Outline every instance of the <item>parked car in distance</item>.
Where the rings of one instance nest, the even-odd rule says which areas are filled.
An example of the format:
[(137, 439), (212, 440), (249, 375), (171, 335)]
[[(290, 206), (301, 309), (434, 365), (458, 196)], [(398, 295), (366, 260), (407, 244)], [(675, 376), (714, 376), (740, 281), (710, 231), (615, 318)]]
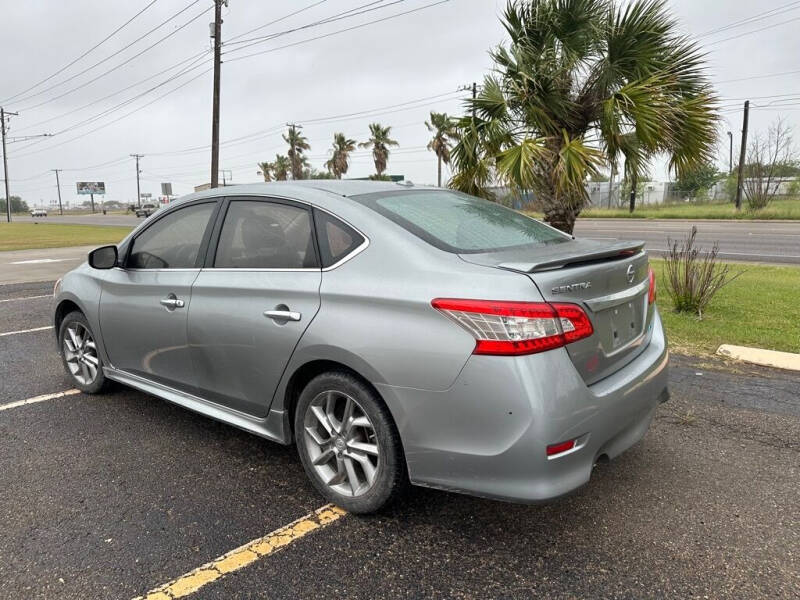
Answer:
[(30, 209), (30, 213), (31, 217), (47, 217), (47, 210), (42, 208), (36, 208), (31, 210)]
[(655, 279), (642, 243), (579, 240), (498, 204), (448, 190), (382, 182), (332, 180), (257, 184), (202, 191), (174, 202), (130, 233), (118, 246), (103, 246), (55, 285), (54, 322), (59, 351), (74, 386), (86, 393), (99, 393), (110, 379), (283, 444), (295, 443), (308, 478), (324, 497), (352, 512), (373, 512), (394, 498), (409, 483), (518, 502), (542, 502), (567, 494), (588, 482), (595, 463), (618, 455), (644, 437), (659, 403), (667, 400), (667, 344), (656, 304)]
[(152, 203), (145, 203), (135, 209), (136, 217), (148, 217), (159, 209), (159, 205)]

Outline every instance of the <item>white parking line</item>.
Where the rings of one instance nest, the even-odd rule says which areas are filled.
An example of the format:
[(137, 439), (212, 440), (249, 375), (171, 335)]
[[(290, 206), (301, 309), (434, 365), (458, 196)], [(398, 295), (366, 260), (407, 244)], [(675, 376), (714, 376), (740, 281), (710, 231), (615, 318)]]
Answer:
[(66, 391), (50, 394), (42, 395), (2, 405), (0, 405), (0, 412), (11, 409), (23, 406), (47, 401), (81, 393), (76, 389), (71, 389)]
[(48, 294), (44, 295), (40, 295), (28, 297), (13, 298), (5, 299), (0, 300), (0, 303), (4, 303), (8, 302), (17, 301), (29, 300), (45, 298), (53, 298), (52, 294)]
[(0, 333), (0, 337), (2, 337), (20, 334), (27, 333), (42, 331), (52, 329), (55, 327), (53, 326), (46, 326), (24, 330), (15, 331), (7, 332)]

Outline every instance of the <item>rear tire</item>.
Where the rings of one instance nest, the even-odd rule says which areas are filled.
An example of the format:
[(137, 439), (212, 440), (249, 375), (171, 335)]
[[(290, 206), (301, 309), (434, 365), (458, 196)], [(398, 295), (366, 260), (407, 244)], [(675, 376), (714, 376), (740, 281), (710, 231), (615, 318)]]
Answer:
[(399, 435), (387, 408), (373, 390), (361, 380), (346, 371), (333, 371), (319, 375), (310, 381), (301, 393), (295, 412), (294, 429), (297, 448), (306, 473), (317, 491), (329, 501), (353, 513), (370, 513), (378, 511), (397, 498), (408, 485), (405, 460)]
[(65, 316), (61, 323), (58, 336), (59, 350), (65, 370), (70, 377), (76, 388), (87, 394), (98, 394), (108, 386), (108, 382), (103, 373), (103, 363), (97, 348), (96, 339), (85, 316), (80, 311), (73, 311)]

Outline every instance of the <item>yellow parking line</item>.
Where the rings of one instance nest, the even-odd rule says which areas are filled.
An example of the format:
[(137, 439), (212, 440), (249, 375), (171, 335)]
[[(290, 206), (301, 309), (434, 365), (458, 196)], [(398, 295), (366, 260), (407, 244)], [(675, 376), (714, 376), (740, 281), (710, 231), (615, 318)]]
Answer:
[(66, 391), (50, 394), (42, 395), (2, 405), (0, 405), (0, 411), (3, 411), (18, 407), (50, 400), (72, 395), (78, 394), (81, 392), (76, 389), (71, 389)]
[(262, 537), (251, 541), (181, 576), (154, 589), (142, 596), (138, 596), (133, 600), (171, 600), (185, 597), (228, 574), (239, 570), (287, 546), (311, 532), (323, 528), (345, 515), (346, 511), (330, 503), (301, 518)]

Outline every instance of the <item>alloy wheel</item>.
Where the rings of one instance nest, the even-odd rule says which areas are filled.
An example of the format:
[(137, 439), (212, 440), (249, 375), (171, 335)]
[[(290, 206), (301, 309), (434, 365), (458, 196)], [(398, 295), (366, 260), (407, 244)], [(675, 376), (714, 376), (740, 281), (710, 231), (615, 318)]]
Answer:
[(372, 488), (377, 478), (380, 451), (374, 427), (366, 413), (354, 398), (342, 392), (333, 390), (320, 393), (309, 404), (304, 417), (304, 438), (306, 449), (314, 469), (322, 482), (341, 495), (356, 497), (362, 495)]
[(82, 324), (78, 322), (72, 322), (66, 328), (63, 341), (63, 348), (65, 361), (70, 372), (77, 382), (87, 386), (92, 384), (97, 377), (100, 363), (95, 342), (89, 330)]

